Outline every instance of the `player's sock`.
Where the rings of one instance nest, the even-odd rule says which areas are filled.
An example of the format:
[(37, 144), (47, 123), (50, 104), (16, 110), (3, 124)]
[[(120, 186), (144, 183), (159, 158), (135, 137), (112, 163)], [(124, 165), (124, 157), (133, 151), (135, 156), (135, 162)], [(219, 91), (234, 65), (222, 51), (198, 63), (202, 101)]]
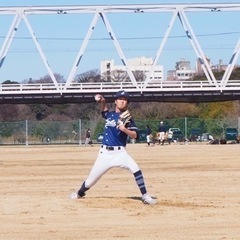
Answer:
[(85, 181), (84, 181), (81, 187), (78, 192), (78, 195), (81, 197), (85, 196), (85, 192), (91, 188), (86, 188), (85, 185)]
[(139, 188), (141, 193), (142, 193), (142, 195), (147, 193), (144, 181), (143, 175), (141, 170), (138, 171), (134, 173), (135, 180)]

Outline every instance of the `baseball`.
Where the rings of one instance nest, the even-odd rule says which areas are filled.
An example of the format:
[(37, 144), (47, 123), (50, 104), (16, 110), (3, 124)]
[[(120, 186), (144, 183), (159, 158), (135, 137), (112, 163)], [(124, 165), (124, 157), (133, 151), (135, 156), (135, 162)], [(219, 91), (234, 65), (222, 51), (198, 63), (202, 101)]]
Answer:
[(101, 96), (97, 95), (95, 95), (95, 99), (98, 103), (101, 99)]

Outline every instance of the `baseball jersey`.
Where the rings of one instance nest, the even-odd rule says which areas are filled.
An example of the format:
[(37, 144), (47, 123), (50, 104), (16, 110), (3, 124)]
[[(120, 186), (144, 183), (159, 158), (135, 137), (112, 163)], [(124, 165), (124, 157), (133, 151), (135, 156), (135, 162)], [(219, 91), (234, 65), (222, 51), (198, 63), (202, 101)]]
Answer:
[[(103, 144), (109, 146), (126, 146), (127, 140), (128, 135), (120, 130), (116, 127), (117, 125), (118, 120), (121, 113), (121, 112), (118, 113), (114, 111), (108, 111), (108, 110), (102, 112), (102, 117), (106, 120), (105, 123), (103, 140)], [(136, 131), (137, 133), (138, 129), (132, 117), (130, 120), (130, 122), (127, 126), (127, 129)]]
[(161, 125), (160, 125), (158, 129), (158, 132), (166, 132), (166, 130), (165, 126)]

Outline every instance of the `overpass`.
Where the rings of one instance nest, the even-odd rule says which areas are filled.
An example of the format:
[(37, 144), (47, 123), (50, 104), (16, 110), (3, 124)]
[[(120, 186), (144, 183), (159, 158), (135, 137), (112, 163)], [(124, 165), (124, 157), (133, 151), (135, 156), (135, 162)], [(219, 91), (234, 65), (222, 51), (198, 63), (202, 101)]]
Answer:
[[(211, 68), (211, 64), (208, 60), (188, 17), (189, 13), (194, 14), (198, 12), (209, 13), (213, 18), (216, 14), (240, 12), (240, 3), (224, 3), (202, 4), (154, 4), (102, 5), (44, 6), (0, 7), (0, 16), (8, 15), (14, 17), (0, 49), (0, 72), (4, 68), (4, 64), (10, 48), (18, 30), (21, 22), (25, 23), (31, 38), (48, 73), (52, 83), (10, 84), (0, 84), (0, 103), (61, 103), (94, 102), (93, 96), (97, 93), (102, 93), (111, 100), (117, 90), (124, 89), (128, 90), (132, 97), (132, 101), (181, 102), (196, 102), (240, 100), (240, 79), (230, 79), (231, 74), (237, 63), (240, 51), (240, 37), (236, 43), (223, 76), (221, 79), (216, 79)], [(50, 15), (57, 17), (68, 14), (90, 14), (92, 19), (69, 73), (65, 83), (59, 83), (54, 75), (54, 71), (51, 66), (30, 21), (30, 16), (39, 15), (45, 16)], [(167, 27), (156, 51), (151, 69), (143, 82), (138, 82), (133, 73), (129, 65), (124, 51), (112, 25), (109, 16), (113, 14), (119, 15), (126, 14), (130, 14), (143, 16), (157, 13), (169, 13), (171, 16)], [(76, 73), (81, 64), (85, 52), (96, 26), (99, 21), (102, 21), (109, 38), (112, 42), (129, 77), (129, 82), (110, 82), (88, 83), (76, 83), (75, 79)], [(201, 66), (201, 68), (206, 77), (205, 81), (168, 81), (164, 80), (157, 83), (151, 83), (151, 77), (169, 38), (174, 25), (176, 21), (178, 21), (192, 47)]]
[(47, 83), (45, 84), (6, 84), (0, 85), (0, 103), (23, 103), (25, 104), (32, 103), (89, 103), (94, 102), (94, 95), (98, 93), (104, 94), (107, 99), (113, 100), (116, 92), (122, 89), (127, 90), (131, 96), (131, 101), (136, 102), (204, 102), (223, 101), (240, 100), (240, 80), (229, 80), (225, 87), (221, 87), (221, 82), (218, 82), (218, 85), (210, 84), (206, 81), (163, 81), (158, 84), (153, 84), (149, 83), (146, 87), (144, 83), (138, 83), (137, 86), (130, 83), (70, 83), (66, 89), (66, 84), (58, 84), (56, 89), (56, 85)]

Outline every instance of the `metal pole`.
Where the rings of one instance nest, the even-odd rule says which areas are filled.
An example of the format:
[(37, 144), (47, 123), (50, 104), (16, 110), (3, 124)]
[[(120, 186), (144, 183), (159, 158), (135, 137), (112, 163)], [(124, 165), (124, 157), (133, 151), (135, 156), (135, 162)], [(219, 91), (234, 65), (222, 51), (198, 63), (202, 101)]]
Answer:
[(81, 119), (79, 119), (79, 145), (80, 147), (82, 143), (81, 140)]
[(240, 135), (240, 117), (238, 117), (238, 135)]
[(26, 146), (28, 146), (28, 120), (25, 121), (26, 125), (25, 123), (26, 129), (25, 134), (26, 132)]
[(187, 118), (185, 116), (185, 139), (187, 139)]

